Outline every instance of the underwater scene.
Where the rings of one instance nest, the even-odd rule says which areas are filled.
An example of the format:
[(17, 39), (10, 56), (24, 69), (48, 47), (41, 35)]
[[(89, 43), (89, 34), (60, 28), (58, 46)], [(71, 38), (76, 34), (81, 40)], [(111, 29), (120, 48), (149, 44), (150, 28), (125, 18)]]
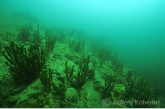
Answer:
[(165, 0), (0, 0), (0, 108), (165, 108)]

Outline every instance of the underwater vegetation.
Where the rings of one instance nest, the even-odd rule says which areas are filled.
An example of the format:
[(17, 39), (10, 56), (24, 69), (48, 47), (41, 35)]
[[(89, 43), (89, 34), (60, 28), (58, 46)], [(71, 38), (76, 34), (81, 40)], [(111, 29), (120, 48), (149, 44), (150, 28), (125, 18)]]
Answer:
[(18, 46), (16, 43), (12, 42), (10, 42), (10, 45), (5, 47), (5, 52), (2, 52), (2, 54), (5, 58), (6, 60), (5, 62), (6, 64), (9, 68), (9, 72), (11, 75), (15, 83), (19, 85), (23, 84), (27, 84), (27, 85), (34, 81), (40, 74), (39, 74), (44, 66), (46, 57), (45, 58), (46, 52), (45, 54), (44, 50), (40, 50), (39, 45), (38, 43), (31, 44), (31, 45), (28, 50), (22, 45)]
[(19, 39), (23, 41), (27, 41), (31, 34), (30, 33), (29, 27), (27, 26), (22, 26), (20, 32), (18, 36)]
[(53, 32), (53, 30), (49, 29), (47, 29), (45, 33), (46, 41), (45, 45), (46, 43), (45, 47), (46, 45), (46, 52), (48, 53), (52, 51), (53, 51), (55, 45), (59, 37), (58, 33), (57, 32)]
[[(15, 31), (8, 32), (9, 34), (0, 31), (1, 38), (0, 45), (1, 54), (0, 56), (2, 64), (0, 66), (3, 69), (0, 73), (0, 107), (5, 108), (89, 108), (93, 107), (98, 108), (112, 108), (119, 107), (142, 108), (148, 108), (163, 107), (165, 103), (165, 98), (160, 92), (161, 89), (156, 86), (146, 78), (136, 74), (135, 70), (126, 68), (122, 61), (111, 47), (105, 44), (104, 41), (96, 37), (92, 39), (89, 39), (84, 31), (76, 28), (71, 29), (67, 28), (50, 28), (43, 29), (34, 18), (34, 22), (27, 25), (27, 21), (18, 26), (15, 27)], [(16, 13), (23, 19), (29, 16), (32, 20), (32, 16), (19, 13)], [(126, 104), (120, 102), (114, 103), (118, 100), (131, 101)], [(143, 102), (155, 102), (154, 106)], [(107, 103), (111, 100), (111, 104)]]
[(39, 29), (39, 25), (37, 25), (37, 30), (34, 30), (33, 35), (33, 42), (36, 43), (34, 42), (41, 43), (41, 39)]
[(93, 68), (89, 68), (89, 63), (90, 57), (89, 54), (87, 58), (85, 58), (81, 59), (79, 65), (79, 69), (77, 75), (74, 77), (73, 78), (74, 66), (73, 64), (72, 69), (69, 70), (68, 66), (67, 68), (67, 62), (66, 60), (65, 66), (65, 70), (66, 76), (69, 82), (71, 82), (72, 87), (76, 88), (77, 90), (81, 90), (83, 85), (90, 79), (88, 78), (93, 78), (94, 74), (94, 70)]

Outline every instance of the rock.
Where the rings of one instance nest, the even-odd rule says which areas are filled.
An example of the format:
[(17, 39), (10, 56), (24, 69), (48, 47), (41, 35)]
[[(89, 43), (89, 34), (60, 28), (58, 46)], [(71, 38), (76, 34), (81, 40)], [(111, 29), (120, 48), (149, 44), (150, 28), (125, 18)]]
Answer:
[(83, 101), (78, 101), (77, 104), (78, 108), (84, 108), (84, 104)]
[(119, 100), (123, 98), (125, 93), (125, 86), (121, 84), (117, 84), (117, 86), (116, 84), (112, 92), (111, 93), (112, 99), (115, 100)]
[(17, 104), (25, 102), (28, 98), (38, 96), (44, 91), (44, 88), (42, 84), (41, 83), (40, 79), (37, 80), (26, 88), (27, 89), (24, 89), (20, 95), (20, 97), (18, 101), (17, 100)]
[(73, 102), (77, 101), (77, 98), (78, 94), (76, 90), (77, 89), (72, 88), (68, 88), (66, 92), (66, 99), (67, 99)]

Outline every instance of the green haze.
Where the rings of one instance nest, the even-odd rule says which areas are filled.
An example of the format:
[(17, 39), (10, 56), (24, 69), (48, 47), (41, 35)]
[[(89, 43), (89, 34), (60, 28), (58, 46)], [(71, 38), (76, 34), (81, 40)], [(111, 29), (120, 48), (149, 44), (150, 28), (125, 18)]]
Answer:
[(50, 26), (56, 26), (74, 28), (82, 29), (86, 31), (86, 33), (92, 35), (90, 36), (98, 37), (100, 36), (106, 39), (106, 43), (110, 44), (118, 54), (120, 58), (124, 63), (127, 66), (133, 69), (138, 69), (138, 73), (143, 73), (141, 74), (147, 75), (159, 81), (163, 86), (163, 81), (165, 77), (165, 0), (1, 0), (0, 7), (8, 9), (15, 11), (16, 10), (27, 12), (37, 17), (40, 22), (44, 25)]

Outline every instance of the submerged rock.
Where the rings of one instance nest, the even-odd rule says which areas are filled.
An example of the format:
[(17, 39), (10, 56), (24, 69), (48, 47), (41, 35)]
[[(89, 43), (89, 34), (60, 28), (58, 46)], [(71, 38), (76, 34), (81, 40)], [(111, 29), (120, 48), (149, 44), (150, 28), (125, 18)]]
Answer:
[(66, 99), (70, 100), (68, 101), (76, 102), (77, 100), (78, 93), (77, 93), (76, 89), (72, 88), (68, 88), (66, 92)]

